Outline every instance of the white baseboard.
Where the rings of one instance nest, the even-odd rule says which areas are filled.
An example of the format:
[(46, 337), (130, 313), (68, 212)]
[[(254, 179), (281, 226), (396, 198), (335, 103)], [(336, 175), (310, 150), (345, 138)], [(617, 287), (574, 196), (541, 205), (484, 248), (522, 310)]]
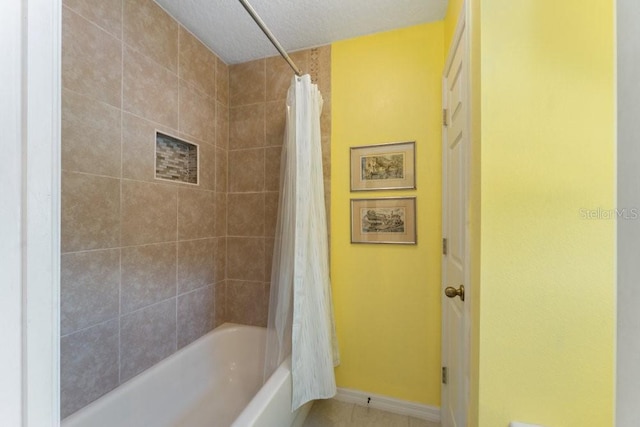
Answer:
[(440, 422), (440, 408), (412, 402), (401, 400), (357, 390), (338, 388), (336, 396), (334, 398), (339, 401), (356, 404), (362, 406), (367, 406), (393, 413), (422, 419), (433, 422)]

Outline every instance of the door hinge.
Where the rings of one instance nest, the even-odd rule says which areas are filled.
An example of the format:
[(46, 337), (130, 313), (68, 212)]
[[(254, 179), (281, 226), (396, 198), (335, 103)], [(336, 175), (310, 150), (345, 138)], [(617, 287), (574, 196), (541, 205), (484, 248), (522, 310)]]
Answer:
[(443, 255), (447, 255), (448, 253), (448, 243), (447, 238), (443, 238), (442, 241), (442, 251)]
[(447, 109), (443, 109), (442, 112), (442, 120), (443, 126), (447, 127), (448, 126), (447, 115)]
[(447, 384), (448, 382), (448, 368), (446, 367), (442, 367), (442, 382), (443, 384)]

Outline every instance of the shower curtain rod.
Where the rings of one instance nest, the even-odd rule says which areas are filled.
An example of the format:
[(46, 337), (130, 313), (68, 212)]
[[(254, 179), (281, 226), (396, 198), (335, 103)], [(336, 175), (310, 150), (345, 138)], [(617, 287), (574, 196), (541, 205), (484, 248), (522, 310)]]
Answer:
[(266, 26), (265, 24), (252, 7), (247, 0), (239, 0), (240, 2), (256, 23), (267, 37), (278, 51), (282, 57), (286, 60), (289, 65), (294, 71), (297, 76), (301, 76), (301, 71), (295, 64), (280, 44), (275, 37)]

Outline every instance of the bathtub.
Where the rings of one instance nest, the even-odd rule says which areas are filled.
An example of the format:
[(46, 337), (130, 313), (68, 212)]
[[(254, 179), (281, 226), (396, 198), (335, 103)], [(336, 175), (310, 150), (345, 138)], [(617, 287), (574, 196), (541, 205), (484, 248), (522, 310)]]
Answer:
[(290, 361), (285, 361), (262, 387), (263, 358), (266, 330), (262, 328), (227, 323), (222, 325), (151, 368), (123, 384), (62, 421), (62, 427), (229, 427), (248, 427), (301, 426), (310, 408), (310, 403), (294, 413), (290, 411), (291, 394)]

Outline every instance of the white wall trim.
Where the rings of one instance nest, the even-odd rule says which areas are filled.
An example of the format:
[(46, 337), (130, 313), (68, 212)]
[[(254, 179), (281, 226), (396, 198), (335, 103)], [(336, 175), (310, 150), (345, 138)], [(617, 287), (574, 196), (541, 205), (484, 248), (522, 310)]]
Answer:
[(3, 157), (3, 165), (0, 169), (0, 193), (2, 197), (0, 208), (0, 318), (2, 344), (0, 351), (0, 410), (2, 425), (17, 426), (22, 425), (22, 259), (21, 250), (22, 228), (22, 125), (21, 121), (22, 99), (21, 83), (22, 79), (22, 2), (18, 0), (4, 0), (0, 5), (0, 52), (2, 52), (2, 66), (0, 70), (0, 127), (3, 131), (3, 140), (1, 144)]
[(23, 28), (23, 98), (22, 120), (24, 132), (22, 136), (23, 155), (22, 196), (23, 220), (22, 279), (23, 311), (23, 427), (39, 427), (58, 426), (60, 421), (59, 386), (59, 312), (60, 276), (60, 215), (61, 65), (61, 0), (22, 0), (26, 24)]
[(60, 218), (60, 124), (61, 0), (1, 0), (0, 5), (0, 44), (3, 54), (3, 66), (0, 71), (0, 128), (4, 129), (2, 147), (4, 164), (0, 171), (0, 194), (4, 195), (0, 208), (0, 323), (2, 327), (2, 345), (0, 349), (0, 425), (8, 427), (47, 427), (59, 425), (59, 273), (60, 257), (59, 240)]
[(440, 408), (413, 402), (401, 400), (376, 394), (352, 389), (338, 388), (335, 399), (346, 403), (353, 403), (361, 406), (365, 406), (401, 415), (405, 415), (437, 423), (440, 422)]

